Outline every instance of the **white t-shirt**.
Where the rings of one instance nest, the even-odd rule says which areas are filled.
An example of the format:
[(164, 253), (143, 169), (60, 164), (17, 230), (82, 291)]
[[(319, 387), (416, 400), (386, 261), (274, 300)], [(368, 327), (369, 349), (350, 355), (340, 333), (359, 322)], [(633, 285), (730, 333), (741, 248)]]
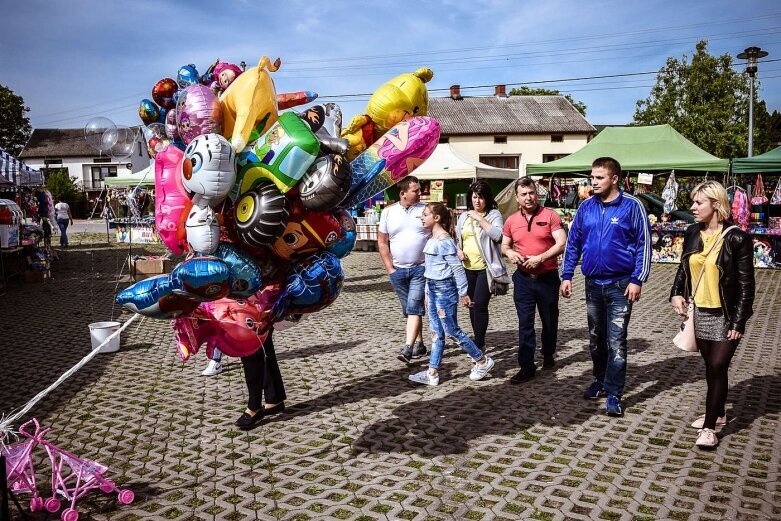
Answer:
[(59, 202), (54, 205), (55, 213), (55, 219), (62, 219), (66, 220), (70, 218), (68, 213), (69, 211), (69, 205), (63, 202)]
[(431, 235), (430, 231), (422, 227), (421, 216), (426, 204), (420, 203), (404, 208), (399, 202), (383, 209), (380, 217), (379, 232), (388, 234), (390, 239), (390, 249), (394, 266), (404, 268), (422, 264), (426, 261), (423, 249), (427, 241)]

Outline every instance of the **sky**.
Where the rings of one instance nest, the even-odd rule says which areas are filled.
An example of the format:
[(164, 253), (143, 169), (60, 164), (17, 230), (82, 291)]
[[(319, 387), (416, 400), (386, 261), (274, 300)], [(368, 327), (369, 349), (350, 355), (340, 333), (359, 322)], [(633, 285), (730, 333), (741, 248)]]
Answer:
[(97, 0), (2, 0), (4, 24), (0, 36), (0, 83), (24, 98), (33, 128), (82, 128), (92, 117), (103, 116), (120, 125), (140, 125), (137, 109), (140, 99), (151, 98), (151, 88), (160, 78), (175, 77), (179, 66), (194, 63), (201, 73), (215, 60), (256, 65), (261, 55), (282, 59), (282, 67), (273, 76), (277, 92), (312, 90), (341, 106), (346, 120), (362, 112), (371, 92), (398, 74), (429, 66), (435, 74), (428, 86), (431, 96), (446, 96), (451, 85), (460, 83), (463, 95), (491, 95), (496, 85), (556, 88), (587, 104), (587, 118), (591, 124), (625, 124), (631, 122), (637, 100), (648, 96), (656, 74), (621, 75), (658, 72), (668, 58), (692, 54), (698, 39), (708, 39), (711, 54), (738, 53), (750, 46), (759, 46), (770, 54), (759, 66), (759, 97), (767, 102), (769, 110), (781, 110), (781, 3), (776, 0), (692, 0), (598, 1), (566, 0), (421, 0), (411, 1), (329, 0), (325, 1), (175, 0)]

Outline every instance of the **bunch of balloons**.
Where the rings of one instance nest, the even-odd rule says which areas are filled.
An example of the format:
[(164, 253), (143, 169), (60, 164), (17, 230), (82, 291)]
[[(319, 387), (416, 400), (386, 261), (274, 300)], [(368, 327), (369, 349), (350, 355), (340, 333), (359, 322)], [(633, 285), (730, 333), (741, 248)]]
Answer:
[(367, 106), (367, 113), (354, 119), (349, 128), (342, 130), (342, 110), (334, 103), (310, 106), (301, 112), (281, 110), (311, 103), (318, 95), (309, 91), (277, 94), (271, 76), (281, 64), (263, 56), (255, 67), (246, 69), (217, 60), (202, 77), (192, 64), (180, 67), (176, 80), (164, 77), (152, 87), (153, 100), (143, 100), (139, 109), (154, 156), (156, 192), (155, 221), (161, 240), (173, 253), (188, 253), (188, 258), (169, 273), (141, 281), (119, 293), (116, 300), (128, 309), (153, 318), (172, 320), (179, 354), (185, 361), (205, 343), (208, 356), (216, 348), (231, 356), (245, 356), (258, 350), (274, 323), (290, 315), (315, 312), (331, 304), (341, 292), (344, 278), (340, 260), (355, 247), (355, 224), (347, 209), (375, 196), (405, 177), (431, 155), (440, 137), (439, 122), (426, 116), (429, 98), (424, 84), (434, 75), (428, 68), (394, 78), (375, 93)]
[(105, 154), (117, 159), (121, 159), (129, 157), (133, 152), (136, 142), (136, 130), (123, 126), (118, 126), (110, 119), (103, 117), (96, 117), (89, 120), (85, 126), (85, 139), (88, 145), (98, 151), (101, 155)]

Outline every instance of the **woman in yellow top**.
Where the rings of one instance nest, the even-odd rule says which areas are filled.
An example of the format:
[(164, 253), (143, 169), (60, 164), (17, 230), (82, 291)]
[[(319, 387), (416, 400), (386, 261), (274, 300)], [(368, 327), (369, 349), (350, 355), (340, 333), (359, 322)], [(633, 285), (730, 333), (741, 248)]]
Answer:
[(458, 218), (455, 237), (458, 245), (458, 256), (465, 268), (468, 284), (468, 294), (473, 304), (470, 308), (470, 319), (473, 331), (475, 344), (483, 351), (485, 347), (485, 339), (489, 318), (488, 308), (491, 296), (486, 270), (490, 268), (493, 279), (507, 274), (501, 251), (503, 219), (499, 211), (489, 184), (483, 180), (477, 180), (470, 185), (467, 196), (467, 212), (462, 213)]
[[(725, 405), (728, 388), (728, 371), (731, 360), (744, 333), (746, 323), (753, 312), (754, 290), (753, 244), (750, 235), (736, 227), (730, 230), (730, 206), (725, 188), (717, 181), (705, 181), (695, 187), (691, 194), (693, 202), (691, 209), (697, 222), (687, 229), (684, 239), (681, 262), (673, 284), (670, 301), (675, 311), (682, 316), (687, 316), (687, 302), (695, 288), (694, 301), (694, 324), (697, 346), (705, 362), (707, 389), (705, 414), (693, 422), (691, 426), (700, 430), (695, 445), (701, 448), (714, 448), (719, 443), (714, 429), (727, 423)], [(702, 274), (698, 287), (697, 282)]]

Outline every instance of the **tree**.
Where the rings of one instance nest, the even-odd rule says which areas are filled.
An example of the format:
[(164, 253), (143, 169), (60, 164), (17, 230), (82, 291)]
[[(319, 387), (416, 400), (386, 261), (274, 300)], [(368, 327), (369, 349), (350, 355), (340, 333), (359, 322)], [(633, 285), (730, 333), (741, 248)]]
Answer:
[(0, 84), (0, 147), (12, 155), (16, 156), (21, 153), (31, 134), (31, 128), (29, 120), (26, 114), (30, 109), (25, 106), (23, 98), (14, 94), (12, 90)]
[(59, 168), (51, 169), (45, 170), (45, 185), (55, 199), (60, 198), (70, 206), (74, 216), (83, 213), (86, 202), (86, 197), (84, 193), (79, 190), (70, 176), (67, 168)]
[[(698, 41), (691, 60), (685, 55), (680, 59), (670, 57), (657, 75), (656, 84), (652, 89), (648, 98), (637, 101), (633, 124), (643, 125), (669, 124), (699, 147), (719, 157), (726, 158), (745, 156), (747, 152), (748, 124), (749, 78), (734, 68), (732, 58), (729, 54), (714, 56), (707, 51), (707, 41)], [(759, 88), (755, 85), (754, 122), (754, 153), (759, 154), (772, 148), (770, 140), (772, 123), (764, 102), (755, 99)]]
[[(526, 86), (522, 86), (519, 88), (515, 88), (510, 91), (508, 95), (562, 95), (559, 90), (540, 88), (531, 88)], [(587, 107), (585, 103), (573, 99), (571, 95), (567, 94), (563, 95), (573, 106), (577, 110), (585, 117)]]

